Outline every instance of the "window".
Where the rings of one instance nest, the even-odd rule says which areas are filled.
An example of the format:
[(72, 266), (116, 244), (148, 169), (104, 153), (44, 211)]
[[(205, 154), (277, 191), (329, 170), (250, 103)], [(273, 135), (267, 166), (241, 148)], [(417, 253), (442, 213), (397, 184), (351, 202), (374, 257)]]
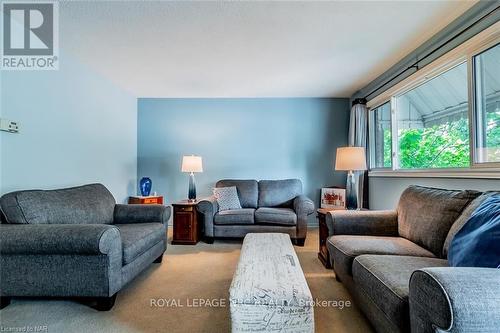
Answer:
[(473, 57), (475, 100), (474, 116), (475, 122), (475, 163), (485, 163), (500, 162), (500, 44), (497, 45)]
[(498, 22), (393, 86), (370, 101), (367, 106), (371, 108), (369, 115), (369, 148), (371, 175), (383, 177), (419, 177), (500, 178), (500, 22)]
[(372, 142), (370, 153), (371, 157), (370, 159), (372, 168), (392, 168), (392, 144), (391, 121), (390, 101), (370, 111), (370, 142)]
[(397, 160), (399, 169), (461, 168), (460, 167), (470, 167), (468, 110), (467, 73), (467, 63), (465, 62), (446, 71), (401, 95), (396, 97), (398, 148)]

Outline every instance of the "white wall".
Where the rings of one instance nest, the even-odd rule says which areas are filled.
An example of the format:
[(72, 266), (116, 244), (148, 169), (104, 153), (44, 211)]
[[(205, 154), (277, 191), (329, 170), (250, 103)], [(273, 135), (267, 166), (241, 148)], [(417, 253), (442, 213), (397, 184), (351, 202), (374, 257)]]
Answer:
[(2, 117), (17, 121), (21, 124), (19, 135), (0, 132), (0, 194), (16, 190), (39, 188), (47, 189), (80, 185), (86, 183), (101, 182), (111, 190), (118, 202), (124, 202), (129, 194), (135, 193), (137, 168), (137, 98), (122, 90), (63, 53), (60, 54), (60, 69), (56, 71), (20, 71), (2, 72), (1, 101)]
[[(3, 157), (2, 150), (3, 152), (2, 145), (2, 139), (4, 135), (2, 131), (0, 131), (0, 193), (2, 193), (3, 185), (2, 177), (3, 169)], [(4, 117), (3, 116), (3, 102), (4, 98), (2, 94), (3, 74), (2, 70), (0, 73), (0, 118)]]
[(401, 193), (410, 185), (417, 185), (450, 189), (469, 189), (482, 191), (491, 190), (500, 190), (500, 180), (486, 179), (462, 179), (440, 178), (413, 178), (391, 177), (370, 177), (369, 182), (370, 209), (394, 209), (397, 205)]

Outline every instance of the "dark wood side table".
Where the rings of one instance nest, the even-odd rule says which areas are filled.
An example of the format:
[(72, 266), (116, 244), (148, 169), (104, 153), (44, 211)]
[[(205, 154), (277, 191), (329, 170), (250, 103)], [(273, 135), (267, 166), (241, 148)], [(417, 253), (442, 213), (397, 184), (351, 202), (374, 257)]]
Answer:
[(164, 200), (163, 196), (146, 196), (148, 197), (140, 196), (130, 196), (128, 202), (130, 204), (163, 204)]
[(172, 244), (195, 245), (199, 240), (202, 234), (201, 230), (202, 222), (198, 215), (197, 209), (196, 208), (197, 202), (193, 202), (188, 200), (184, 200), (172, 204), (173, 208), (173, 237)]
[(330, 257), (327, 246), (327, 241), (329, 234), (328, 228), (326, 222), (326, 216), (328, 212), (336, 210), (344, 210), (342, 209), (333, 209), (321, 208), (317, 210), (317, 216), (319, 223), (319, 247), (318, 258), (326, 268), (331, 268)]

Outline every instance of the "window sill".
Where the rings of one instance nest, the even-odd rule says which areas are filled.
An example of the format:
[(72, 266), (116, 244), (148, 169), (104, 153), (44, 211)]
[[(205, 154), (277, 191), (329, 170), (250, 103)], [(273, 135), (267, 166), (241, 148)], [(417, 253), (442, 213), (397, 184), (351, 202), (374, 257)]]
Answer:
[(383, 177), (406, 178), (453, 178), (476, 179), (500, 179), (500, 169), (496, 168), (489, 168), (477, 169), (466, 169), (430, 170), (373, 170), (369, 172), (369, 177)]

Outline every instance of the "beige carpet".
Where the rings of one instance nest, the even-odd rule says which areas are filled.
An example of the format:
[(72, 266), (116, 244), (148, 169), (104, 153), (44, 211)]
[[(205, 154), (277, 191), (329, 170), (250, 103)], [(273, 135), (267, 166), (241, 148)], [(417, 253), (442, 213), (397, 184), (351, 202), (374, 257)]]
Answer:
[[(114, 308), (108, 312), (99, 312), (76, 302), (60, 300), (13, 300), (10, 306), (0, 311), (0, 331), (30, 328), (48, 332), (166, 332), (170, 333), (185, 332), (205, 332), (209, 333), (230, 332), (230, 323), (228, 297), (228, 291), (238, 259), (241, 241), (217, 241), (211, 245), (201, 242), (194, 246), (169, 245), (162, 264), (154, 264), (140, 275), (119, 293)], [(332, 271), (324, 268), (317, 258), (318, 236), (318, 229), (310, 229), (305, 247), (295, 247), (313, 297), (321, 301), (352, 301), (342, 284), (336, 282)], [(340, 309), (331, 303), (329, 307), (315, 307), (315, 320), (316, 332), (372, 332), (366, 320), (354, 305)], [(214, 305), (218, 299), (222, 299), (220, 306), (211, 306), (195, 307), (195, 302), (209, 301)], [(165, 307), (151, 306), (152, 301)], [(169, 305), (159, 299), (168, 300)]]

